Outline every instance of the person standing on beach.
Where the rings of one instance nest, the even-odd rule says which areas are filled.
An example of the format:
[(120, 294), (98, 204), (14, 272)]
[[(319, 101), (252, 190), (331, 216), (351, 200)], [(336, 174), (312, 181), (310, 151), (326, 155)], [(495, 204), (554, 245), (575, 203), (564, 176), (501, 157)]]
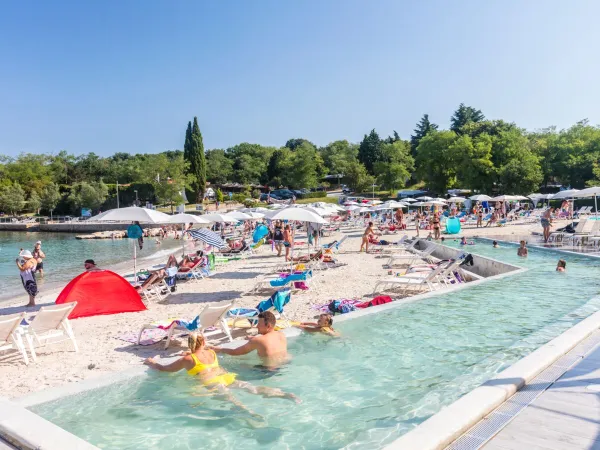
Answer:
[(549, 239), (550, 235), (551, 216), (552, 212), (552, 208), (548, 208), (543, 214), (541, 220), (541, 224), (543, 228), (543, 234), (544, 242), (547, 243)]
[(144, 240), (143, 241), (144, 231), (139, 222), (140, 221), (134, 221), (134, 225), (136, 225), (139, 227), (140, 231), (140, 237), (138, 238), (138, 242), (140, 250), (144, 249), (143, 248)]
[(290, 224), (286, 224), (284, 228), (283, 237), (283, 244), (285, 248), (285, 258), (286, 262), (291, 260), (290, 255), (290, 250), (292, 249), (293, 245), (293, 241), (294, 239)]
[(41, 241), (37, 241), (34, 247), (34, 249), (32, 253), (33, 258), (35, 259), (37, 264), (36, 268), (36, 272), (39, 272), (41, 277), (43, 278), (44, 277), (43, 270), (43, 260), (46, 256), (44, 252), (42, 251), (41, 246)]
[(37, 264), (31, 252), (27, 250), (22, 250), (16, 261), (17, 266), (20, 270), (20, 274), (23, 286), (29, 296), (29, 303), (25, 306), (30, 307), (36, 306), (35, 298), (38, 293), (38, 288), (35, 276), (35, 272)]
[(373, 223), (369, 222), (367, 227), (364, 232), (362, 238), (361, 246), (359, 252), (359, 253), (363, 251), (363, 248), (365, 248), (365, 252), (368, 253), (369, 244), (369, 240), (370, 238), (375, 236), (375, 233), (373, 229)]

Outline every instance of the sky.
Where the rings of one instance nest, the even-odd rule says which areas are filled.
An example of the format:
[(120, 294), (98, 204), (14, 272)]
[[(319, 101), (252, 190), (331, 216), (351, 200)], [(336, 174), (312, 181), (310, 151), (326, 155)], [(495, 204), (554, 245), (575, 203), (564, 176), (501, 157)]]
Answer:
[(305, 138), (320, 146), (341, 138), (357, 142), (374, 127), (383, 138), (395, 130), (407, 140), (424, 112), (443, 128), (448, 127), (451, 114), (461, 102), (482, 110), (488, 119), (502, 119), (531, 130), (553, 125), (563, 129), (586, 117), (593, 124), (600, 123), (599, 55), (600, 41), (600, 2), (593, 0), (467, 0), (463, 1), (345, 0), (176, 0), (33, 1), (3, 2), (0, 18), (0, 154), (15, 156), (22, 152), (55, 153), (63, 149), (76, 154), (94, 152), (105, 157), (116, 152), (149, 153), (182, 148), (187, 122), (197, 115), (206, 149), (230, 147), (243, 141), (282, 147), (289, 138)]

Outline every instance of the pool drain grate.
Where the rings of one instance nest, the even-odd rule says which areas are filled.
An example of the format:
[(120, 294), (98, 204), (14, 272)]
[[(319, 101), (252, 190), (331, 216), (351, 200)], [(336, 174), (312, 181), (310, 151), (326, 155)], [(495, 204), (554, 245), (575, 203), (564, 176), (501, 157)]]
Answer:
[(546, 390), (568, 370), (583, 359), (586, 355), (600, 343), (600, 332), (595, 332), (544, 370), (506, 401), (446, 448), (446, 450), (475, 450), (480, 448), (499, 432), (523, 410)]

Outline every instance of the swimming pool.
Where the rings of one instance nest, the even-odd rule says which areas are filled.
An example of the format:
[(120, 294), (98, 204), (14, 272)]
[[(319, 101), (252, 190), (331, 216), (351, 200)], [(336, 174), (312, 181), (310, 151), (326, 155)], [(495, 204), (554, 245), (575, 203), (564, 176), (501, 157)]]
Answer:
[(342, 339), (329, 339), (323, 336), (303, 336), (290, 340), (290, 351), (294, 356), (293, 361), (274, 375), (254, 367), (254, 358), (220, 358), (223, 366), (238, 373), (240, 379), (293, 392), (303, 399), (301, 406), (280, 399), (264, 399), (243, 393), (236, 393), (238, 399), (264, 418), (256, 419), (221, 402), (205, 396), (193, 379), (182, 374), (167, 375), (156, 373), (33, 407), (34, 412), (100, 447), (126, 449), (158, 447), (169, 449), (198, 448), (280, 448), (381, 448), (533, 350), (599, 309), (596, 282), (600, 269), (600, 260), (576, 255), (568, 255), (568, 273), (555, 273), (556, 260), (564, 256), (556, 252), (531, 249), (528, 259), (517, 258), (514, 246), (493, 249), (488, 241), (478, 241), (476, 245), (466, 247), (468, 251), (526, 267), (529, 271), (475, 285), (463, 290), (428, 298), (383, 312), (339, 323)]

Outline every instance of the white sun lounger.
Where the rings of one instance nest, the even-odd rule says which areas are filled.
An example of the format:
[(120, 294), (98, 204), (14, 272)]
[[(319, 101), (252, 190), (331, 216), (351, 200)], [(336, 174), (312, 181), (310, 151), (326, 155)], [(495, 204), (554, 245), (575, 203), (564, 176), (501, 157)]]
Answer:
[(427, 262), (432, 262), (431, 255), (435, 249), (435, 245), (431, 245), (422, 251), (416, 250), (413, 252), (415, 253), (399, 254), (400, 255), (392, 254), (385, 265), (392, 267), (397, 263), (401, 263), (404, 265), (412, 265), (416, 261), (420, 259), (424, 260)]
[[(50, 344), (64, 341), (68, 339), (72, 342), (75, 352), (78, 352), (78, 346), (72, 329), (68, 319), (69, 315), (76, 306), (77, 302), (70, 302), (70, 303), (41, 307), (37, 314), (29, 323), (29, 325), (20, 327), (26, 338), (32, 358), (35, 362), (37, 358), (34, 347), (35, 345), (40, 346), (46, 343)], [(57, 341), (55, 338), (65, 337)]]
[[(410, 288), (418, 290), (427, 290), (432, 291), (438, 289), (440, 286), (436, 279), (444, 269), (443, 265), (433, 270), (423, 277), (413, 277), (405, 276), (380, 280), (374, 287), (373, 293), (382, 292), (387, 289), (402, 288), (402, 294)], [(379, 289), (381, 287), (384, 289)]]
[(2, 317), (0, 317), (0, 351), (15, 349), (20, 353), (26, 365), (29, 363), (29, 359), (27, 355), (21, 332), (19, 327), (22, 321), (25, 317), (25, 313), (21, 313)]
[[(225, 318), (228, 312), (233, 305), (234, 301), (229, 301), (206, 305), (199, 314), (198, 327), (196, 330), (190, 330), (184, 327), (179, 326), (174, 322), (172, 326), (169, 329), (164, 349), (167, 349), (171, 341), (173, 334), (177, 331), (189, 332), (190, 331), (197, 331), (204, 334), (206, 336), (210, 336), (219, 333), (219, 331), (204, 333), (207, 328), (219, 325), (231, 343), (233, 339)], [(141, 329), (139, 333), (137, 343), (139, 344), (144, 330), (159, 328), (159, 326), (154, 324), (146, 324)]]

